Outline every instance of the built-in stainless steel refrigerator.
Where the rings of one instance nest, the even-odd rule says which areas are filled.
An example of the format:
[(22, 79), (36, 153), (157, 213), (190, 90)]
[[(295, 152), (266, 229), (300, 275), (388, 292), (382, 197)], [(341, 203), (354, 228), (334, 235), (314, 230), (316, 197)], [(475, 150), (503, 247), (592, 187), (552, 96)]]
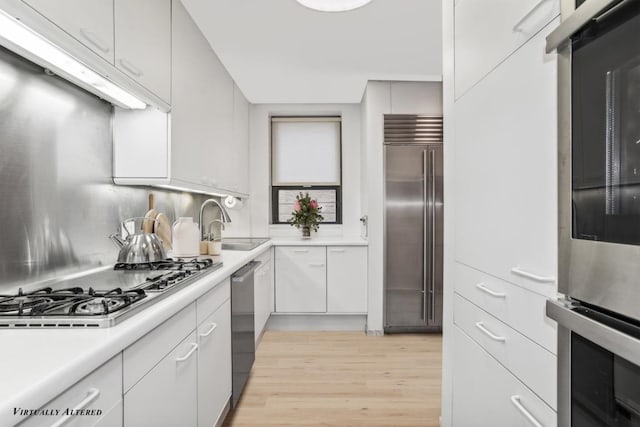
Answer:
[[(442, 117), (406, 116), (385, 116), (385, 141), (384, 145), (385, 173), (385, 312), (384, 327), (385, 333), (402, 332), (440, 332), (442, 325), (443, 244), (443, 182)], [(418, 122), (413, 127), (411, 120)]]

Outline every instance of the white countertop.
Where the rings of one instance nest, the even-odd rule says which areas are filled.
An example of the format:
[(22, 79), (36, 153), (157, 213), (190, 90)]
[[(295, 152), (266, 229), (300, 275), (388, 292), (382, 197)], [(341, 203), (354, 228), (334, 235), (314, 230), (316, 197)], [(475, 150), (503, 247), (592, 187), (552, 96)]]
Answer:
[(300, 237), (271, 237), (273, 246), (364, 246), (368, 245), (368, 241), (358, 237), (339, 237), (313, 237), (310, 239), (303, 239)]
[(0, 426), (10, 426), (20, 421), (20, 417), (13, 415), (13, 408), (38, 409), (166, 320), (191, 303), (228, 277), (245, 264), (271, 247), (273, 242), (269, 241), (251, 251), (223, 251), (221, 256), (215, 258), (223, 261), (223, 267), (208, 274), (191, 284), (145, 309), (114, 327), (97, 329), (14, 329), (0, 330)]

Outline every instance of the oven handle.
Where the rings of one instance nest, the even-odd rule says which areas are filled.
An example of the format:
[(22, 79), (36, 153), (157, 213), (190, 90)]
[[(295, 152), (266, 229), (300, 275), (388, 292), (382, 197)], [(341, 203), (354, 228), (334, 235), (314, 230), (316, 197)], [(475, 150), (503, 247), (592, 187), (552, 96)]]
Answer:
[(579, 7), (551, 33), (549, 35), (546, 40), (546, 52), (549, 53), (555, 50), (569, 41), (570, 37), (574, 35), (577, 31), (592, 20), (598, 18), (602, 11), (606, 9), (610, 6), (616, 3), (622, 4), (630, 0), (627, 0), (594, 0), (590, 0)]
[(558, 325), (578, 334), (613, 353), (637, 365), (640, 365), (640, 340), (611, 327), (571, 310), (572, 303), (565, 299), (548, 299), (546, 305), (546, 312), (548, 317), (558, 322)]

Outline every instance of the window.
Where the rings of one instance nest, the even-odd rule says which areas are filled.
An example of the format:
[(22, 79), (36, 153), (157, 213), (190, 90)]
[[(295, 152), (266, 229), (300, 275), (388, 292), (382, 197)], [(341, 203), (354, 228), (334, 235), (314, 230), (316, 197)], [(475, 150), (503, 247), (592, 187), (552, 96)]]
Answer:
[(322, 207), (323, 223), (342, 224), (341, 203), (341, 117), (271, 117), (271, 148), (272, 224), (286, 223), (291, 216), (296, 194), (308, 192)]

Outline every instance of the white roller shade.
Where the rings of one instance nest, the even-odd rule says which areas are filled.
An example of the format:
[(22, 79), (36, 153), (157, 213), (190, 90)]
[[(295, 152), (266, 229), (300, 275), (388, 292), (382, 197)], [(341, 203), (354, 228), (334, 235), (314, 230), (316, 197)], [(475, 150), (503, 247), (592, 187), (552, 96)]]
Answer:
[(340, 168), (341, 132), (339, 118), (298, 118), (294, 119), (274, 118), (272, 122), (272, 185), (276, 186), (289, 185), (340, 185)]

